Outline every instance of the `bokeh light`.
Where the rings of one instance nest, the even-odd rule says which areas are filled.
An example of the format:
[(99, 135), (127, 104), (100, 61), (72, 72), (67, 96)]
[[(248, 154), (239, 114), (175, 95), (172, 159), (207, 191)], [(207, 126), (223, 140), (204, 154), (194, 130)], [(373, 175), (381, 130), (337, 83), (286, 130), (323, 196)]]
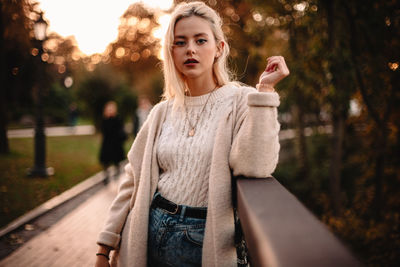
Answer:
[(389, 62), (388, 64), (389, 68), (393, 71), (396, 71), (397, 70), (399, 66), (399, 62)]

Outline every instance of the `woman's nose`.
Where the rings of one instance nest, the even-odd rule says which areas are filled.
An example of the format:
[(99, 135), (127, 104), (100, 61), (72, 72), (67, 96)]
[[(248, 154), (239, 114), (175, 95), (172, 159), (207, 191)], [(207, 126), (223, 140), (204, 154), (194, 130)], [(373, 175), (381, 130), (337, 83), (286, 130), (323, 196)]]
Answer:
[(187, 48), (187, 55), (191, 55), (195, 54), (195, 48), (193, 43), (191, 42), (189, 42)]

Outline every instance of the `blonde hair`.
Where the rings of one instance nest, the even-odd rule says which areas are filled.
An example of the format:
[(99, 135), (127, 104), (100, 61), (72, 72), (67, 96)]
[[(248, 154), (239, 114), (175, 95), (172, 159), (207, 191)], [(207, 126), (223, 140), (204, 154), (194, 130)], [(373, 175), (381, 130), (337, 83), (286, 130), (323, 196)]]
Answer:
[(183, 105), (186, 86), (186, 84), (183, 77), (176, 68), (174, 62), (172, 55), (172, 50), (174, 38), (174, 34), (175, 26), (179, 20), (193, 16), (197, 16), (208, 21), (217, 44), (223, 41), (224, 45), (222, 46), (221, 55), (216, 60), (213, 66), (213, 76), (218, 87), (231, 82), (231, 74), (227, 66), (227, 58), (229, 55), (229, 47), (222, 29), (222, 21), (217, 12), (202, 2), (197, 1), (195, 2), (185, 3), (185, 2), (178, 4), (175, 8), (172, 14), (166, 34), (163, 46), (163, 53), (164, 57), (163, 66), (165, 84), (163, 98), (168, 99), (175, 98), (174, 103), (174, 108), (176, 108)]

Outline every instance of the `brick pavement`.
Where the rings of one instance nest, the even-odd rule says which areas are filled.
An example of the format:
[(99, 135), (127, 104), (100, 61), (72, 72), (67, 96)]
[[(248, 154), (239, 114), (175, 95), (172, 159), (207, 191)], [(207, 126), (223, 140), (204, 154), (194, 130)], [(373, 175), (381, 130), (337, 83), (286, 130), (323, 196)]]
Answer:
[(121, 178), (116, 181), (112, 181), (109, 185), (84, 202), (47, 230), (30, 240), (25, 244), (0, 262), (0, 267), (77, 267), (94, 266), (97, 248), (96, 242), (97, 236), (106, 218), (108, 209), (117, 191), (118, 182)]

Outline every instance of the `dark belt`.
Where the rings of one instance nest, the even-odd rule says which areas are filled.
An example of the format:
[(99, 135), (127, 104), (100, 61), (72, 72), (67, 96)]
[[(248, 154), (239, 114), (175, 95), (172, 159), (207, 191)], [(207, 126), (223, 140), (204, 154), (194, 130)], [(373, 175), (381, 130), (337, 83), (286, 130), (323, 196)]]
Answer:
[[(180, 214), (182, 210), (183, 205), (178, 205), (166, 199), (159, 195), (158, 194), (154, 200), (153, 200), (152, 204), (152, 208), (160, 208), (171, 214)], [(185, 214), (186, 217), (197, 218), (202, 219), (206, 219), (207, 213), (207, 208), (200, 208), (186, 207)]]

